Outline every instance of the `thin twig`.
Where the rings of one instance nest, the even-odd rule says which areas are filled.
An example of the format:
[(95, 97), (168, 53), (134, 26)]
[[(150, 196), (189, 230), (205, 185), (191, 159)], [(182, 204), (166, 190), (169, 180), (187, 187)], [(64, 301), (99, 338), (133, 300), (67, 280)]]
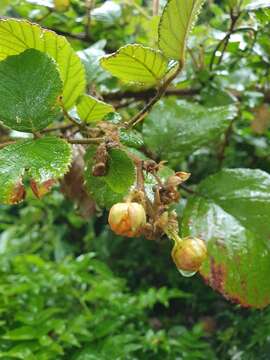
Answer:
[(52, 27), (45, 27), (49, 30), (51, 30), (55, 32), (59, 35), (60, 35), (71, 38), (77, 40), (83, 41), (88, 43), (91, 39), (87, 38), (85, 33), (80, 33), (76, 34), (65, 31), (60, 30)]
[(180, 184), (180, 188), (184, 190), (186, 192), (192, 195), (197, 195), (201, 196), (201, 194), (200, 194), (196, 191), (192, 189), (186, 185), (184, 184)]
[[(146, 100), (155, 96), (156, 92), (156, 89), (152, 88), (153, 89), (148, 89), (140, 91), (141, 92), (128, 91), (124, 91), (114, 92), (106, 94), (104, 93), (102, 94), (102, 98), (106, 101), (114, 101), (126, 99)], [(168, 88), (163, 95), (164, 96), (172, 96), (191, 97), (200, 93), (200, 89), (186, 89)]]
[(159, 12), (159, 0), (153, 0), (152, 5), (152, 10), (153, 16), (157, 16)]
[(86, 12), (86, 16), (85, 33), (85, 40), (88, 40), (88, 42), (91, 38), (90, 34), (91, 20), (91, 11), (94, 6), (95, 1), (93, 0), (86, 0), (85, 6)]
[(219, 164), (219, 168), (222, 168), (225, 158), (225, 151), (226, 149), (229, 144), (231, 136), (233, 132), (233, 125), (234, 121), (231, 121), (231, 122), (224, 135), (224, 140), (221, 145), (220, 149), (217, 155), (218, 160)]
[(82, 130), (86, 129), (85, 128), (85, 124), (83, 123), (81, 123), (74, 119), (68, 112), (65, 108), (65, 106), (64, 106), (62, 97), (59, 97), (59, 103), (62, 109), (64, 115), (72, 124), (76, 126)]
[(76, 125), (74, 124), (62, 124), (60, 125), (48, 128), (42, 130), (41, 133), (45, 133), (57, 131), (63, 131), (68, 130), (74, 127)]
[(191, 48), (187, 48), (187, 52), (188, 52), (190, 56), (195, 70), (200, 68), (199, 67), (199, 66), (196, 58)]
[(92, 138), (76, 139), (72, 139), (63, 137), (68, 143), (73, 144), (98, 144), (104, 141), (104, 138)]
[(155, 96), (146, 104), (144, 108), (131, 119), (126, 125), (127, 128), (130, 128), (137, 124), (138, 122), (142, 121), (152, 108), (155, 103), (159, 101), (166, 91), (168, 87), (171, 83), (177, 76), (183, 68), (183, 65), (180, 61), (174, 73), (169, 77), (165, 81), (157, 91)]
[(229, 29), (227, 33), (223, 39), (219, 42), (213, 52), (210, 62), (210, 63), (209, 67), (212, 71), (215, 60), (217, 51), (219, 51), (220, 48), (223, 44), (223, 48), (221, 52), (221, 56), (220, 56), (218, 61), (218, 65), (220, 65), (222, 61), (229, 42), (231, 36), (235, 31), (235, 27), (238, 20), (241, 15), (241, 14), (239, 11), (236, 15), (233, 13), (233, 9), (231, 9), (230, 14), (231, 20)]
[(40, 23), (46, 19), (46, 18), (52, 14), (53, 10), (52, 8), (48, 8), (47, 10), (49, 11), (46, 13), (37, 20), (35, 20), (39, 23)]
[(0, 149), (1, 149), (9, 145), (16, 143), (16, 141), (8, 141), (0, 144)]

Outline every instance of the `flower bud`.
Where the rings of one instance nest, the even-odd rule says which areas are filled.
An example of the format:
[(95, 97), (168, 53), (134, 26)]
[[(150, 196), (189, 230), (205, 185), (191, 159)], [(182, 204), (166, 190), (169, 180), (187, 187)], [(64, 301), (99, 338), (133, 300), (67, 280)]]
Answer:
[(187, 237), (180, 241), (176, 242), (171, 254), (174, 262), (175, 262), (177, 268), (180, 270), (195, 272), (199, 270), (202, 264), (207, 258), (207, 249), (204, 241), (198, 238)]
[(184, 182), (186, 181), (190, 178), (191, 174), (192, 173), (182, 172), (176, 172), (175, 175), (182, 181), (180, 182)]
[(125, 203), (117, 203), (110, 209), (109, 218), (108, 220), (111, 228), (116, 234), (128, 237), (135, 237), (140, 235), (146, 223), (146, 214), (144, 209), (142, 205), (138, 203), (134, 202), (129, 202)]

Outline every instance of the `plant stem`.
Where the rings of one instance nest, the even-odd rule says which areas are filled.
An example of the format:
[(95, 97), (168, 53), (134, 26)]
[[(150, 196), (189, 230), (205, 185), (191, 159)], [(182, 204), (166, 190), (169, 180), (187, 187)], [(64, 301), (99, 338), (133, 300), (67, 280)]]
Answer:
[(1, 149), (9, 145), (16, 143), (16, 141), (8, 141), (0, 144), (0, 149)]
[[(116, 101), (124, 99), (129, 99), (142, 100), (149, 99), (155, 96), (156, 91), (153, 87), (152, 89), (148, 89), (140, 91), (141, 92), (127, 91), (124, 92), (120, 91), (106, 94), (104, 93), (102, 94), (102, 98), (106, 101)], [(168, 88), (164, 94), (164, 96), (174, 96), (189, 97), (200, 94), (200, 89), (192, 89), (188, 88), (186, 89)]]
[(72, 124), (78, 127), (82, 130), (86, 129), (85, 128), (85, 124), (81, 123), (80, 123), (71, 116), (70, 116), (68, 112), (65, 108), (62, 100), (62, 97), (59, 97), (59, 103), (62, 109), (64, 115), (71, 123), (72, 121)]
[(218, 65), (220, 65), (222, 61), (229, 42), (231, 36), (235, 31), (235, 26), (238, 20), (241, 15), (241, 14), (239, 11), (236, 15), (233, 13), (233, 9), (231, 9), (230, 14), (231, 20), (230, 27), (227, 33), (223, 39), (219, 42), (213, 52), (210, 63), (209, 68), (211, 71), (213, 68), (216, 56), (217, 51), (219, 50), (222, 45), (223, 45), (223, 48), (221, 54), (218, 61)]
[(199, 195), (197, 192), (184, 184), (180, 184), (180, 188), (187, 192), (188, 193), (192, 195)]
[(91, 38), (90, 34), (91, 20), (91, 11), (94, 5), (95, 1), (93, 0), (86, 0), (85, 6), (86, 12), (86, 16), (85, 33), (85, 40), (88, 40), (88, 42)]
[(152, 6), (152, 10), (153, 16), (157, 16), (159, 12), (159, 0), (153, 0)]
[(126, 124), (126, 128), (130, 128), (134, 126), (145, 118), (151, 109), (152, 109), (153, 105), (159, 101), (166, 91), (168, 87), (181, 71), (183, 67), (183, 65), (180, 61), (174, 73), (169, 77), (168, 77), (157, 91), (155, 96), (148, 102), (142, 110), (138, 113)]
[(222, 142), (221, 147), (217, 155), (218, 160), (219, 164), (219, 168), (222, 168), (223, 163), (225, 159), (225, 152), (226, 148), (229, 144), (230, 139), (231, 135), (233, 132), (233, 122), (232, 120), (226, 132), (225, 133), (224, 137), (224, 141)]
[(76, 126), (74, 125), (76, 124), (62, 124), (60, 125), (48, 128), (42, 130), (41, 133), (47, 133), (51, 132), (58, 131), (68, 130)]
[(68, 143), (73, 144), (100, 144), (103, 140), (104, 142), (104, 138), (92, 138), (76, 139), (71, 139), (63, 137), (63, 139), (65, 139)]

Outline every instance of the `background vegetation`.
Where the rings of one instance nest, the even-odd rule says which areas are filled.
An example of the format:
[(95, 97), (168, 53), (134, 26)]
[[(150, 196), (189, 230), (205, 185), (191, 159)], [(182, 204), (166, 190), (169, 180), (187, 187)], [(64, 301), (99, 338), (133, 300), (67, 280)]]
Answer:
[[(270, 358), (270, 313), (268, 308), (261, 310), (244, 309), (227, 301), (204, 284), (198, 275), (189, 279), (181, 277), (170, 260), (171, 244), (167, 241), (150, 241), (143, 239), (126, 239), (113, 235), (107, 227), (107, 211), (92, 212), (93, 205), (78, 185), (67, 179), (41, 201), (29, 195), (26, 202), (15, 207), (1, 206), (0, 214), (0, 357), (5, 359), (47, 360), (52, 359), (91, 360), (166, 359), (201, 360), (206, 359), (261, 360)], [(166, 118), (175, 118), (175, 97), (179, 98), (183, 107), (195, 100), (208, 107), (219, 105), (237, 104), (239, 114), (223, 136), (213, 136), (200, 128), (197, 135), (202, 139), (199, 147), (190, 140), (185, 146), (174, 144), (178, 153), (169, 159), (172, 167), (192, 172), (190, 187), (222, 167), (258, 168), (270, 172), (269, 132), (270, 112), (269, 108), (270, 94), (269, 82), (270, 58), (269, 25), (270, 13), (263, 2), (242, 2), (241, 12), (236, 14), (229, 11), (238, 4), (233, 0), (218, 2), (208, 0), (199, 23), (191, 37), (186, 66), (173, 91), (169, 90), (163, 103), (167, 114), (153, 110), (148, 127), (160, 119), (166, 126)], [(78, 52), (86, 67), (89, 91), (113, 103), (123, 117), (135, 114), (142, 103), (153, 95), (152, 89), (144, 89), (131, 94), (131, 88), (120, 86), (119, 81), (100, 68), (98, 60), (102, 55), (115, 51), (122, 45), (136, 42), (155, 47), (158, 19), (165, 1), (158, 1), (126, 0), (103, 1), (57, 0), (3, 0), (0, 5), (0, 15), (28, 19), (67, 37)], [(173, 152), (165, 148), (170, 146), (170, 132), (167, 137), (157, 128), (160, 156)], [(180, 216), (189, 192), (184, 190), (177, 210)], [(235, 32), (236, 26), (243, 30)], [(190, 132), (187, 122), (185, 129)]]

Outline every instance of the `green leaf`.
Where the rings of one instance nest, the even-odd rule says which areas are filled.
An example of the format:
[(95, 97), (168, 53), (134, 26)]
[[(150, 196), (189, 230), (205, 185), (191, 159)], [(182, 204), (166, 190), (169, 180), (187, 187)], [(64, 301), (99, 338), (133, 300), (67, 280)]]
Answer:
[(59, 114), (60, 108), (57, 103), (57, 98), (62, 92), (62, 84), (59, 73), (53, 60), (45, 54), (39, 51), (32, 49), (28, 49), (19, 55), (11, 56), (0, 62), (0, 120), (7, 126), (18, 131), (31, 132), (40, 131), (49, 125), (56, 117)]
[(144, 140), (149, 149), (159, 155), (162, 159), (167, 160), (175, 164), (179, 162), (183, 157), (190, 154), (199, 148), (218, 138), (227, 128), (230, 122), (236, 115), (237, 110), (234, 105), (218, 107), (206, 108), (196, 103), (190, 103), (185, 101), (170, 98), (156, 104), (144, 123), (143, 130)]
[(270, 285), (269, 281), (270, 271), (270, 249), (269, 245), (270, 231), (270, 175), (260, 170), (242, 169), (226, 169), (204, 180), (199, 186), (198, 191), (201, 195), (192, 197), (189, 201), (184, 213), (183, 228), (184, 235), (190, 234), (201, 238), (207, 242), (209, 257), (201, 270), (201, 274), (209, 285), (221, 293), (227, 298), (244, 306), (262, 308), (270, 303)]
[(167, 4), (164, 9), (161, 18), (159, 26), (159, 39), (158, 41), (160, 50), (169, 58), (184, 62), (186, 45), (188, 36), (192, 29), (196, 21), (197, 17), (204, 2), (204, 0), (168, 0)]
[(113, 149), (109, 151), (108, 172), (104, 179), (114, 192), (119, 193), (126, 193), (130, 188), (133, 184), (135, 180), (135, 170), (134, 165), (132, 161), (126, 153), (125, 151), (118, 149)]
[(88, 191), (98, 204), (103, 207), (109, 208), (114, 204), (123, 200), (123, 199), (128, 193), (135, 180), (135, 169), (131, 160), (123, 150), (117, 149), (112, 149), (109, 151), (108, 170), (106, 176), (97, 177), (92, 175), (92, 168), (94, 164), (94, 159), (96, 148), (90, 147), (87, 151), (85, 157), (86, 166), (85, 173), (86, 187)]
[(25, 172), (27, 172), (30, 178), (39, 184), (41, 184), (52, 179), (56, 179), (64, 175), (68, 170), (71, 160), (71, 147), (64, 140), (53, 137), (46, 137), (35, 140), (23, 140), (11, 145), (7, 146), (0, 151), (0, 203), (8, 204), (12, 202), (12, 198), (17, 185), (21, 180)]
[(142, 148), (144, 144), (143, 139), (141, 133), (136, 130), (128, 130), (121, 128), (120, 127), (119, 134), (119, 135), (121, 143), (129, 147), (133, 147), (138, 149)]
[(137, 44), (123, 46), (116, 52), (101, 59), (101, 66), (115, 76), (124, 82), (128, 82), (140, 84), (153, 85), (159, 82), (166, 74), (168, 62), (163, 56), (161, 52)]
[(81, 96), (77, 105), (77, 108), (80, 119), (88, 123), (100, 121), (101, 121), (108, 113), (116, 111), (115, 110), (112, 105), (103, 102), (94, 98), (94, 97), (88, 95), (84, 95), (82, 96)]
[(51, 31), (46, 30), (37, 25), (24, 20), (10, 19), (3, 20), (0, 20), (0, 61), (11, 55), (16, 55), (30, 48), (32, 48), (46, 53), (52, 57), (56, 62), (58, 64), (60, 75), (64, 85), (63, 96), (63, 101), (67, 109), (71, 108), (74, 104), (79, 96), (84, 93), (85, 87), (85, 73), (84, 68), (79, 58), (65, 38)]

